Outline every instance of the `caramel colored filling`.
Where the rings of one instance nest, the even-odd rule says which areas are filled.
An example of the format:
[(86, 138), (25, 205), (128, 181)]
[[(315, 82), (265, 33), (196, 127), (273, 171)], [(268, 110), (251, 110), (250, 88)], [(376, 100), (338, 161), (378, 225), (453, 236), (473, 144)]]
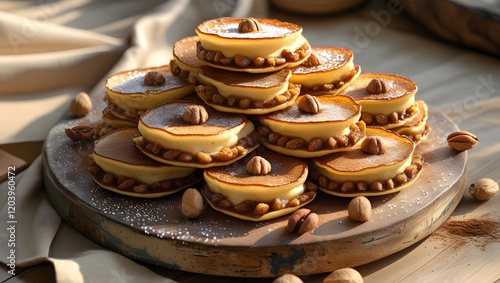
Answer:
[[(203, 61), (212, 66), (223, 69), (236, 71), (257, 72), (268, 72), (274, 69), (280, 69), (286, 67), (293, 67), (299, 65), (308, 58), (311, 52), (311, 47), (305, 38), (301, 36), (298, 40), (299, 44), (294, 44), (278, 51), (269, 53), (263, 50), (267, 48), (260, 48), (250, 45), (247, 51), (242, 50), (228, 51), (227, 47), (223, 48), (205, 43), (199, 43), (197, 50), (198, 58)], [(207, 45), (211, 47), (205, 47)]]
[(301, 193), (289, 199), (284, 199), (280, 197), (277, 197), (267, 202), (255, 200), (245, 200), (238, 203), (234, 204), (229, 200), (230, 196), (212, 192), (208, 185), (204, 185), (202, 191), (205, 197), (214, 208), (232, 216), (243, 219), (252, 221), (261, 220), (265, 220), (277, 217), (289, 213), (310, 202), (316, 197), (316, 185), (304, 185), (300, 186)]
[[(89, 167), (89, 171), (91, 175), (98, 184), (107, 189), (120, 193), (133, 196), (144, 195), (145, 198), (148, 195), (155, 195), (160, 194), (164, 195), (172, 192), (172, 193), (201, 181), (202, 177), (200, 173), (196, 171), (186, 176), (182, 177), (159, 180), (149, 184), (138, 181), (137, 179), (119, 174), (115, 174), (105, 171), (98, 164), (94, 164)], [(168, 174), (163, 176), (169, 176)]]
[[(294, 102), (295, 98), (300, 94), (300, 85), (298, 85), (289, 83), (285, 85), (286, 89), (278, 89), (283, 92), (274, 93), (272, 99), (268, 100), (255, 100), (253, 96), (242, 97), (242, 94), (231, 95), (225, 94), (226, 96), (221, 95), (216, 87), (212, 86), (198, 85), (195, 89), (198, 95), (208, 104), (210, 104), (217, 108), (216, 106), (223, 107), (226, 112), (244, 113), (246, 109), (247, 111), (255, 110), (260, 110), (260, 115), (269, 112), (264, 109), (270, 109), (273, 111), (280, 110), (280, 105), (284, 105), (286, 106)], [(241, 90), (244, 96), (244, 89)], [(235, 109), (232, 111), (229, 109)], [(250, 112), (245, 114), (251, 114)]]
[(398, 112), (392, 112), (387, 115), (382, 113), (374, 114), (365, 112), (363, 107), (363, 112), (361, 116), (361, 120), (365, 122), (367, 126), (375, 126), (382, 127), (388, 129), (392, 129), (400, 126), (404, 124), (408, 121), (414, 118), (420, 111), (417, 103), (415, 103), (406, 109)]
[[(321, 93), (325, 92), (334, 93), (338, 92), (358, 76), (361, 70), (360, 65), (354, 65), (348, 73), (338, 78), (335, 76), (330, 77), (326, 83), (320, 83), (309, 86), (302, 84), (302, 93), (315, 95), (315, 93)], [(296, 82), (292, 75), (291, 82)]]
[(346, 177), (339, 178), (339, 176), (330, 174), (332, 173), (320, 169), (319, 171), (311, 170), (308, 180), (318, 184), (320, 188), (326, 192), (339, 196), (352, 197), (358, 195), (381, 195), (397, 191), (414, 181), (419, 175), (423, 167), (420, 155), (413, 155), (409, 162), (404, 162), (404, 165), (399, 169), (388, 173), (392, 176), (387, 177), (387, 171), (382, 174), (375, 180), (369, 181), (365, 180), (363, 175), (358, 176), (358, 178)]
[[(156, 157), (155, 160), (169, 164), (173, 162), (179, 163), (193, 163), (200, 164), (200, 167), (209, 167), (208, 164), (219, 163), (224, 163), (241, 158), (260, 144), (257, 132), (253, 131), (247, 136), (240, 138), (233, 146), (223, 147), (219, 151), (208, 153), (201, 151), (194, 153), (181, 150), (177, 148), (171, 148), (162, 146), (159, 142), (149, 141), (142, 136), (134, 138), (134, 141), (139, 149), (151, 157)], [(207, 142), (200, 141), (200, 138), (194, 138), (192, 143), (198, 143), (207, 144)]]

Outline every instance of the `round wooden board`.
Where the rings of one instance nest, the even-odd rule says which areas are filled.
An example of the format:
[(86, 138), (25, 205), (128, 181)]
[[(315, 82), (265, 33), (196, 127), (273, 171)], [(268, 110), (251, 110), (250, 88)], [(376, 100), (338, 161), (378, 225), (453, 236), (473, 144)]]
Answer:
[(256, 223), (233, 218), (211, 209), (206, 202), (202, 214), (196, 221), (183, 216), (180, 207), (182, 192), (159, 199), (140, 199), (119, 195), (102, 189), (94, 183), (87, 171), (92, 142), (72, 142), (65, 136), (64, 129), (84, 122), (97, 123), (100, 117), (97, 113), (83, 119), (62, 122), (51, 130), (44, 146), (44, 162), (45, 186), (50, 201), (64, 219), (83, 234), (98, 243), (130, 258), (172, 269), (215, 275), (241, 277), (273, 277), (288, 273), (302, 275), (329, 272), (341, 267), (362, 265), (379, 259), (406, 248), (432, 233), (445, 221), (459, 203), (466, 186), (466, 152), (458, 153), (447, 145), (446, 136), (458, 128), (438, 110), (430, 108), (428, 124), (433, 128), (429, 138), (417, 147), (416, 153), (421, 154), (425, 165), (420, 178), (410, 187), (400, 192), (384, 196), (370, 197), (373, 209), (372, 218), (367, 222), (362, 223), (349, 220), (346, 210), (350, 199), (337, 197), (320, 192), (314, 201), (306, 207), (319, 214), (319, 226), (311, 232), (301, 235), (286, 232), (287, 216), (272, 220)]

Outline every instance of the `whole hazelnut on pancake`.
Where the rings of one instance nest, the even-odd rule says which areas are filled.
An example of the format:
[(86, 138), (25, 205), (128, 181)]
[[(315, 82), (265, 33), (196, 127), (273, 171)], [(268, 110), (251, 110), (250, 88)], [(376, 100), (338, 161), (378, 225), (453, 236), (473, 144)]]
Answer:
[(199, 78), (203, 83), (199, 84), (195, 89), (199, 97), (206, 103), (219, 111), (246, 114), (264, 114), (283, 109), (293, 104), (300, 92), (300, 85), (290, 83), (291, 72), (287, 69), (283, 69), (276, 72), (266, 73), (239, 73), (205, 66), (200, 68)]
[(198, 57), (209, 65), (216, 68), (239, 72), (260, 73), (270, 72), (299, 65), (307, 59), (311, 52), (311, 48), (308, 42), (302, 35), (302, 28), (295, 24), (279, 21), (275, 19), (235, 18), (224, 17), (206, 21), (196, 27), (196, 32), (200, 39), (197, 51)]
[(312, 47), (312, 53), (304, 63), (291, 69), (292, 73), (291, 82), (302, 85), (301, 92), (316, 95), (333, 95), (338, 93), (345, 88), (361, 74), (361, 66), (353, 64), (353, 52), (347, 49), (334, 47)]
[(420, 155), (414, 155), (414, 145), (411, 140), (395, 133), (381, 128), (366, 128), (366, 138), (361, 146), (347, 151), (339, 152), (312, 159), (314, 175), (319, 177), (311, 182), (316, 182), (321, 190), (332, 195), (347, 197), (383, 195), (399, 191), (409, 186), (418, 178), (423, 166)]
[(362, 115), (361, 119), (369, 126), (382, 127), (386, 129), (391, 129), (399, 127), (412, 120), (416, 116), (419, 111), (419, 106), (414, 99), (417, 92), (417, 85), (409, 79), (398, 75), (392, 74), (362, 73), (349, 86), (338, 94), (352, 97), (362, 108)]
[(201, 174), (195, 168), (181, 167), (164, 164), (156, 161), (143, 154), (136, 146), (133, 140), (139, 133), (136, 127), (128, 127), (113, 131), (98, 139), (95, 143), (92, 156), (94, 163), (90, 166), (89, 171), (95, 181), (103, 188), (119, 194), (143, 198), (154, 198), (172, 194), (178, 191), (201, 181)]
[(308, 165), (301, 159), (283, 155), (267, 149), (258, 149), (242, 159), (228, 165), (208, 168), (204, 170), (204, 178), (207, 184), (203, 187), (202, 192), (210, 205), (216, 210), (237, 218), (253, 221), (261, 221), (275, 218), (290, 213), (311, 202), (316, 195), (316, 186), (305, 186), (308, 173)]
[(318, 96), (300, 95), (292, 106), (282, 110), (259, 116), (259, 121), (262, 126), (258, 128), (263, 144), (270, 149), (287, 155), (306, 158), (322, 156), (339, 151), (344, 151), (356, 146), (365, 137), (365, 123), (359, 120), (362, 108), (349, 97), (343, 96)]
[(135, 138), (134, 141), (139, 149), (150, 157), (160, 162), (173, 165), (202, 168), (225, 165), (233, 162), (241, 158), (259, 146), (258, 136), (254, 129), (254, 124), (243, 115), (239, 114), (220, 112), (202, 103), (189, 100), (173, 100), (151, 108), (142, 115), (139, 121), (138, 128), (141, 135)]
[(183, 80), (173, 75), (169, 65), (165, 65), (158, 67), (132, 70), (118, 73), (108, 78), (105, 85), (106, 89), (106, 101), (111, 114), (118, 118), (130, 121), (136, 125), (140, 116), (148, 109), (152, 107), (171, 100), (180, 99), (194, 92), (194, 86), (188, 83), (187, 80)]

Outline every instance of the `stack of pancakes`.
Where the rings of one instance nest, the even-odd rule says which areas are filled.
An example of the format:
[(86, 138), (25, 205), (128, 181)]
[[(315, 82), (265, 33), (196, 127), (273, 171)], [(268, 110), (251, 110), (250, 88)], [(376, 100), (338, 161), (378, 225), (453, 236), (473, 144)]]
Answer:
[(353, 53), (347, 49), (332, 47), (311, 47), (300, 26), (272, 19), (253, 19), (220, 18), (203, 22), (196, 29), (196, 35), (175, 42), (171, 64), (155, 68), (132, 70), (114, 75), (106, 81), (108, 107), (103, 112), (104, 128), (112, 131), (100, 137), (95, 144), (90, 172), (96, 182), (104, 188), (121, 194), (138, 197), (159, 197), (174, 193), (203, 180), (200, 189), (208, 203), (216, 210), (241, 219), (259, 221), (274, 218), (292, 212), (314, 200), (318, 188), (329, 194), (346, 197), (378, 195), (392, 193), (409, 186), (418, 176), (423, 166), (420, 157), (413, 154), (415, 147), (431, 132), (427, 122), (427, 106), (423, 101), (415, 100), (417, 87), (410, 79), (390, 74), (361, 73), (360, 66), (353, 64)]

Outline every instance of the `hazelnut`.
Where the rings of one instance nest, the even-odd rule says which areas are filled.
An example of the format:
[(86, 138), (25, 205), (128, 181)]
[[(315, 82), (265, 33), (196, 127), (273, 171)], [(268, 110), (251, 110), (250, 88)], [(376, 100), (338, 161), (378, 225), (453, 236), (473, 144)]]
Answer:
[(165, 77), (159, 72), (155, 71), (151, 71), (146, 74), (144, 78), (144, 84), (148, 86), (159, 86), (164, 84), (165, 82)]
[(351, 219), (364, 222), (369, 220), (371, 216), (371, 204), (369, 200), (365, 197), (363, 196), (359, 196), (354, 198), (350, 201), (350, 202), (348, 206), (348, 214)]
[(181, 204), (182, 211), (184, 215), (190, 218), (197, 218), (201, 214), (203, 207), (203, 199), (199, 191), (193, 188), (188, 188), (184, 193), (182, 197), (182, 206)]
[(499, 191), (499, 186), (497, 182), (491, 179), (487, 178), (482, 178), (471, 184), (469, 188), (469, 192), (475, 199), (480, 200), (486, 200), (490, 198), (494, 195)]
[(241, 33), (249, 33), (262, 31), (262, 27), (259, 22), (259, 21), (254, 18), (250, 17), (241, 21), (238, 26), (238, 31)]
[(471, 149), (479, 142), (480, 142), (476, 136), (469, 132), (463, 131), (458, 131), (451, 134), (447, 137), (447, 139), (449, 146), (458, 151), (463, 151)]
[(321, 104), (317, 98), (308, 94), (305, 94), (300, 100), (298, 104), (298, 108), (302, 111), (313, 114), (317, 113), (322, 109), (322, 105)]
[(359, 272), (353, 268), (347, 267), (348, 268), (344, 268), (338, 269), (329, 274), (323, 281), (325, 283), (362, 283), (364, 282), (363, 278)]
[(193, 104), (195, 105), (189, 105), (186, 109), (182, 117), (184, 122), (196, 125), (205, 123), (208, 119), (208, 114), (205, 108), (201, 105), (197, 105)]
[(310, 211), (311, 209), (303, 208), (294, 212), (288, 219), (287, 231), (292, 232), (297, 231), (298, 234), (303, 234), (316, 228), (319, 222), (319, 218), (317, 214)]
[(361, 147), (361, 151), (367, 154), (374, 155), (379, 155), (385, 153), (386, 149), (385, 143), (383, 139), (381, 137), (377, 136), (370, 136), (366, 138), (362, 141)]
[(380, 79), (376, 78), (371, 80), (367, 87), (367, 91), (372, 94), (379, 94), (387, 92), (387, 89), (386, 84)]
[(273, 283), (300, 283), (304, 282), (297, 276), (293, 274), (287, 273), (289, 274), (285, 274), (273, 280)]
[(304, 66), (317, 66), (322, 64), (323, 62), (322, 58), (316, 50), (312, 50), (311, 54), (310, 55), (302, 64)]
[(83, 92), (79, 92), (73, 99), (70, 104), (70, 108), (74, 115), (78, 117), (82, 117), (86, 115), (92, 111), (92, 102), (90, 98), (87, 93)]
[(265, 175), (272, 171), (271, 164), (266, 159), (260, 156), (254, 156), (247, 164), (247, 172), (253, 175)]

